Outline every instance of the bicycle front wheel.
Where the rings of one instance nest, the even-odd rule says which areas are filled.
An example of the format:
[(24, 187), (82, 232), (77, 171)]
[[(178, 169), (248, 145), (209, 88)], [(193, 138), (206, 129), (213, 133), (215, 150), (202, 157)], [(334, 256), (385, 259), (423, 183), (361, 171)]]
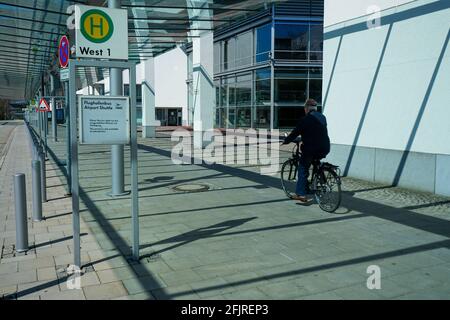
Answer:
[(318, 204), (321, 209), (327, 212), (333, 213), (339, 208), (341, 201), (341, 183), (340, 178), (335, 171), (329, 168), (323, 168), (316, 174), (315, 174), (312, 181), (314, 193), (315, 198)]
[(297, 172), (298, 168), (297, 163), (293, 159), (289, 159), (283, 163), (281, 170), (281, 181), (282, 187), (287, 197), (292, 199), (295, 194), (297, 179)]

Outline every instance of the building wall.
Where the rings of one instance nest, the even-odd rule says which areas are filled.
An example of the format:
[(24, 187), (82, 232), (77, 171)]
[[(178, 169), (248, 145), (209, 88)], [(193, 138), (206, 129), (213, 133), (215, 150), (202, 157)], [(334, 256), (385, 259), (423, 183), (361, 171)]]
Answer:
[[(450, 195), (450, 125), (450, 90), (450, 53), (448, 48), (450, 12), (448, 1), (419, 0), (415, 1), (388, 1), (358, 0), (344, 1), (326, 0), (325, 4), (324, 57), (324, 78), (323, 91), (324, 111), (328, 119), (330, 137), (334, 146), (329, 158), (343, 167), (346, 174), (372, 180), (443, 194)], [(367, 28), (367, 20), (373, 27), (373, 22), (365, 12), (370, 5), (376, 5), (382, 9), (379, 28)]]
[(176, 48), (155, 58), (155, 103), (157, 108), (183, 108), (183, 121), (187, 121), (187, 88), (186, 84), (187, 66), (187, 56), (180, 48)]
[(343, 21), (352, 20), (356, 18), (365, 16), (368, 14), (368, 10), (371, 6), (375, 5), (382, 10), (393, 8), (400, 6), (406, 3), (418, 1), (416, 0), (345, 0), (324, 0), (326, 9), (324, 13), (325, 27), (329, 27), (335, 24), (345, 22)]

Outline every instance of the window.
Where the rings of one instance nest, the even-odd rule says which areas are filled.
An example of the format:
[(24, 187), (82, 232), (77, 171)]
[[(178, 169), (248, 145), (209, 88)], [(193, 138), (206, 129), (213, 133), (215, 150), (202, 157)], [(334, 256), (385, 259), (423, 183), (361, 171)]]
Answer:
[(192, 80), (193, 78), (193, 52), (190, 52), (187, 57), (187, 63), (188, 79)]
[(252, 92), (252, 78), (251, 74), (247, 74), (247, 75), (238, 76), (237, 79), (235, 92), (236, 96), (236, 105), (239, 106), (250, 106), (252, 102), (251, 100)]
[(225, 107), (228, 105), (228, 85), (226, 81), (224, 80), (222, 80), (222, 83), (220, 89), (220, 106)]
[(308, 54), (309, 28), (308, 24), (293, 24), (277, 23), (275, 29), (275, 59), (300, 60), (308, 60)]
[(269, 54), (271, 51), (271, 38), (272, 40), (271, 33), (271, 24), (268, 24), (263, 26), (256, 29), (256, 57), (255, 59), (256, 63), (264, 62), (268, 60), (269, 60)]
[(323, 59), (323, 25), (321, 24), (312, 24), (310, 27), (310, 60), (315, 61), (322, 61)]
[(251, 31), (238, 35), (236, 38), (236, 67), (247, 67), (252, 65), (253, 57), (253, 51), (252, 47), (253, 39), (253, 34)]
[(275, 102), (280, 103), (304, 103), (306, 97), (307, 79), (275, 79)]
[(224, 61), (223, 62), (223, 71), (235, 69), (235, 58), (236, 58), (235, 54), (236, 42), (235, 38), (231, 38), (223, 42), (223, 46), (222, 55)]
[(255, 115), (255, 127), (258, 128), (270, 128), (270, 107), (258, 107), (260, 108), (256, 108)]
[(271, 70), (268, 68), (256, 70), (255, 75), (255, 105), (265, 105), (270, 104), (271, 98)]
[(310, 68), (309, 73), (309, 98), (315, 99), (318, 102), (319, 106), (322, 102), (322, 68)]
[(237, 128), (246, 128), (251, 127), (251, 109), (250, 107), (246, 107), (244, 108), (237, 108), (237, 117), (236, 122)]
[(275, 112), (276, 112), (277, 123), (276, 123), (275, 127), (280, 128), (294, 128), (299, 120), (300, 119), (305, 115), (303, 105), (298, 104), (300, 105), (293, 107), (277, 107)]
[(218, 42), (214, 44), (214, 73), (218, 73), (221, 72), (221, 68), (220, 67), (221, 63), (220, 54), (221, 46), (220, 48), (221, 43), (219, 42)]
[(216, 127), (220, 127), (220, 108), (216, 108), (215, 118), (215, 122), (214, 122)]
[[(136, 87), (136, 102), (138, 103), (142, 103), (142, 86), (141, 84), (137, 84)], [(130, 94), (129, 88), (129, 84), (124, 84), (123, 90), (124, 94), (124, 96), (129, 96)]]
[[(227, 83), (228, 91), (228, 97), (227, 102), (228, 100), (228, 106), (235, 106), (236, 104), (236, 80), (235, 76), (230, 76), (232, 77), (228, 77), (223, 80)], [(222, 105), (225, 106), (227, 105)]]
[(235, 111), (236, 111), (234, 107), (230, 107), (228, 110), (228, 123), (227, 128), (235, 128), (236, 124), (235, 119), (236, 121), (236, 115)]
[(219, 127), (221, 128), (225, 128), (226, 126), (226, 108), (220, 108), (219, 113), (220, 113), (219, 120), (220, 122)]
[(307, 97), (308, 69), (306, 68), (302, 68), (298, 69), (284, 69), (280, 70), (275, 73), (275, 103), (292, 104), (296, 104), (300, 103), (302, 104), (306, 101)]
[(318, 105), (322, 103), (322, 80), (320, 79), (311, 79), (309, 83), (309, 98), (311, 98), (317, 101)]
[(219, 107), (220, 105), (220, 80), (216, 80), (214, 81), (216, 96), (216, 107)]

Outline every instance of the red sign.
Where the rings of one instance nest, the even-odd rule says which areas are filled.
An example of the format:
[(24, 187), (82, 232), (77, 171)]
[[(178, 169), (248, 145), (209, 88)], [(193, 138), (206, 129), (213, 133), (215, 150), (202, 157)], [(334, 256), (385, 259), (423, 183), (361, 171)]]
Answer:
[(47, 101), (43, 98), (42, 97), (39, 103), (38, 110), (36, 111), (43, 112), (51, 112), (50, 107)]
[(58, 47), (59, 55), (59, 63), (61, 68), (65, 68), (68, 66), (69, 58), (69, 49), (70, 51), (69, 41), (67, 37), (68, 36), (62, 36), (59, 43), (59, 49)]

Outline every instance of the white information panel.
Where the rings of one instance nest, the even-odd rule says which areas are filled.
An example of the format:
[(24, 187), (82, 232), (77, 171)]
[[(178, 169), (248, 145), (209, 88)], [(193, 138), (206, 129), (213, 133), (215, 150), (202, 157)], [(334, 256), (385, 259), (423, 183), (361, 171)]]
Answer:
[(80, 135), (80, 144), (98, 144), (102, 145), (123, 144), (130, 144), (130, 123), (129, 118), (130, 114), (129, 101), (129, 97), (117, 96), (80, 96), (78, 105), (79, 111)]

